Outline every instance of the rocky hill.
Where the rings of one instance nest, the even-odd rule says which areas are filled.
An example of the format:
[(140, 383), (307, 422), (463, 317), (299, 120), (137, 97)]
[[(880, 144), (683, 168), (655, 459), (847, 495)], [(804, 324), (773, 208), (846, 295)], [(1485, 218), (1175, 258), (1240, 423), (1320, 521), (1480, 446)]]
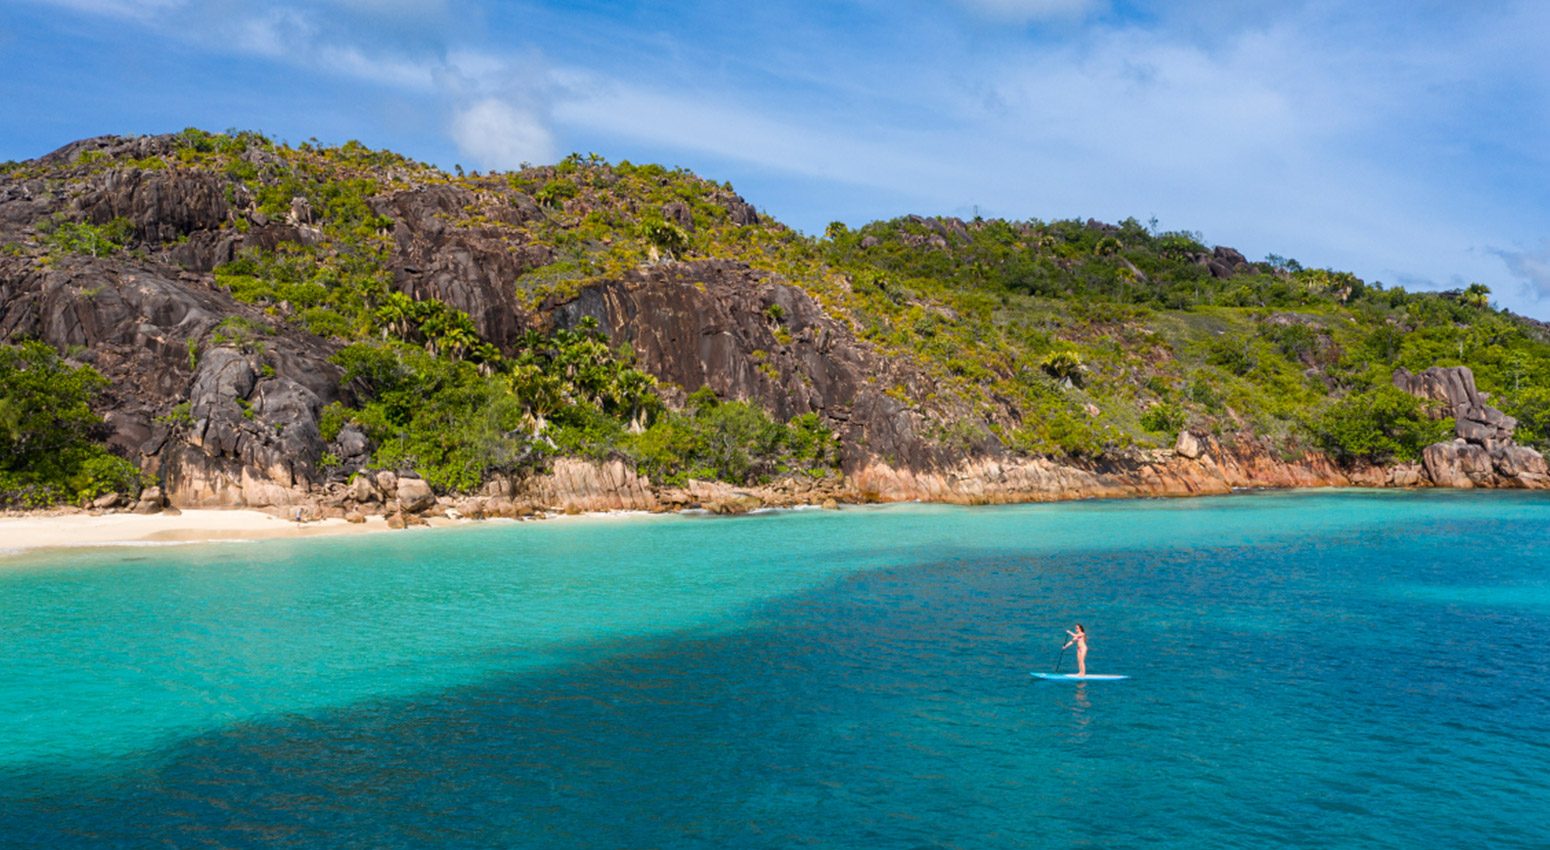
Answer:
[[(288, 147), (249, 133), (84, 139), (32, 161), (0, 165), (0, 344), (39, 340), (62, 359), (46, 368), (94, 370), (106, 379), (90, 400), (102, 423), (81, 431), (141, 472), (131, 480), (109, 480), (47, 461), (14, 423), (0, 486), (13, 506), (155, 488), (141, 504), (299, 506), (310, 512), (446, 508), (481, 514), (543, 507), (663, 507), (904, 498), (991, 501), (1220, 491), (1241, 486), (1376, 485), (1545, 486), (1545, 462), (1532, 447), (1550, 439), (1550, 348), (1543, 326), (1491, 309), (1482, 286), (1455, 293), (1410, 293), (1275, 257), (1257, 263), (1186, 233), (1159, 233), (1138, 223), (966, 221), (913, 217), (805, 237), (763, 216), (731, 189), (680, 171), (579, 157), (510, 174), (451, 174), (361, 145)], [(46, 353), (12, 368), (43, 370)], [(0, 409), (26, 407), (18, 389)]]

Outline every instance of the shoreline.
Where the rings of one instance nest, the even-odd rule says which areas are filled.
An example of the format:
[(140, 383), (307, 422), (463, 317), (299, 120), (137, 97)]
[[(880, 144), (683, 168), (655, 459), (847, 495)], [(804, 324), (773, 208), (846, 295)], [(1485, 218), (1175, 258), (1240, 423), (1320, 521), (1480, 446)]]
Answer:
[[(336, 518), (310, 519), (300, 524), (258, 508), (204, 508), (152, 514), (121, 512), (97, 514), (56, 510), (0, 515), (0, 566), (8, 559), (22, 555), (121, 546), (174, 545), (228, 542), (251, 542), (360, 535), (409, 530), (390, 526), (386, 515), (370, 515), (362, 523)], [(618, 509), (579, 511), (544, 511), (523, 519), (426, 516), (415, 526), (436, 528), (469, 526), (497, 522), (675, 515), (716, 515), (701, 507), (661, 511)], [(1246, 487), (1224, 492), (1161, 495), (1151, 494), (1108, 495), (1069, 498), (1055, 501), (1109, 501), (1125, 499), (1184, 499), (1261, 492), (1295, 493), (1348, 489), (1375, 492), (1395, 492), (1395, 488), (1313, 486), (1309, 487)], [(750, 516), (833, 508), (818, 503), (760, 507), (743, 513)], [(844, 502), (843, 507), (863, 507), (884, 504), (963, 504), (947, 500), (916, 500), (881, 502)], [(1030, 499), (1016, 504), (1049, 504), (1051, 499)]]
[[(421, 528), (444, 528), (544, 520), (561, 521), (594, 518), (659, 516), (667, 513), (692, 515), (710, 512), (695, 508), (672, 511), (617, 510), (549, 511), (518, 519), (491, 516), (482, 518), (426, 516), (407, 528), (392, 528), (386, 515), (369, 515), (364, 522), (352, 522), (339, 518), (309, 519), (299, 524), (259, 508), (192, 508), (174, 512), (147, 514), (120, 512), (96, 514), (56, 509), (0, 514), (0, 567), (10, 558), (41, 553), (116, 547), (183, 545), (228, 542), (253, 542), (364, 535)], [(763, 508), (749, 514), (773, 513), (789, 508)], [(818, 510), (818, 504), (795, 508)]]
[[(370, 517), (363, 523), (351, 523), (341, 519), (316, 520), (298, 524), (254, 508), (215, 509), (189, 509), (176, 513), (139, 514), (129, 513), (93, 514), (56, 511), (0, 516), (0, 564), (9, 557), (44, 552), (118, 546), (195, 544), (229, 541), (250, 541), (364, 534), (390, 530), (384, 517)], [(438, 524), (454, 524), (453, 520), (441, 520)]]

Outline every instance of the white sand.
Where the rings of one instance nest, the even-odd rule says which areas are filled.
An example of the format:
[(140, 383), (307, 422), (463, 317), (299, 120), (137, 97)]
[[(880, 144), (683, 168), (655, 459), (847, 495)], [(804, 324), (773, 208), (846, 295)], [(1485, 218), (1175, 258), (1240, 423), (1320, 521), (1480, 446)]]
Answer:
[(102, 515), (72, 514), (0, 517), (0, 552), (13, 553), (33, 549), (162, 542), (193, 542), (305, 537), (389, 530), (384, 518), (372, 516), (364, 523), (353, 524), (339, 518), (298, 524), (257, 510), (235, 509), (183, 510), (179, 515), (156, 514), (140, 515), (119, 513)]

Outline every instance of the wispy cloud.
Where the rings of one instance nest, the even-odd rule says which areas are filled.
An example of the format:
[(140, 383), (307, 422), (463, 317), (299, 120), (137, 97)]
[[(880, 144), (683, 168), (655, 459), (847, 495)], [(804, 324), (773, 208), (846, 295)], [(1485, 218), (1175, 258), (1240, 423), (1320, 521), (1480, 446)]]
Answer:
[(187, 0), (36, 0), (45, 4), (85, 13), (130, 19), (150, 20), (170, 10), (184, 5)]
[(1492, 253), (1500, 259), (1523, 288), (1535, 301), (1550, 300), (1550, 240), (1546, 240), (1536, 251), (1495, 249)]
[(458, 147), (477, 164), (487, 168), (514, 169), (524, 164), (551, 162), (556, 156), (554, 139), (545, 122), (536, 114), (495, 98), (487, 98), (457, 111), (451, 123), (451, 132)]
[(957, 0), (960, 4), (976, 12), (993, 18), (1023, 23), (1035, 20), (1062, 18), (1079, 18), (1107, 4), (1101, 0)]
[[(252, 56), (306, 70), (362, 82), (408, 96), (433, 98), (445, 110), (447, 134), (462, 154), (481, 167), (513, 167), (522, 162), (542, 162), (555, 156), (554, 138), (540, 107), (542, 83), (548, 76), (520, 53), (498, 56), (474, 50), (451, 48), (431, 31), (407, 46), (400, 39), (379, 37), (397, 28), (407, 16), (411, 21), (436, 21), (450, 13), (448, 3), (413, 0), (333, 0), (310, 4), (273, 4), (255, 7), (229, 0), (211, 0), (196, 6), (185, 0), (34, 0), (88, 14), (129, 18), (165, 36), (193, 41), (208, 49)], [(353, 26), (363, 16), (374, 23), (370, 26)]]
[(806, 122), (802, 116), (761, 110), (757, 104), (735, 104), (717, 94), (671, 92), (632, 85), (609, 78), (573, 72), (564, 76), (566, 82), (553, 110), (557, 121), (594, 132), (605, 132), (666, 147), (699, 152), (790, 173), (860, 185), (893, 186), (912, 175), (918, 180), (938, 169), (922, 153), (917, 139), (899, 139), (895, 131), (863, 137)]

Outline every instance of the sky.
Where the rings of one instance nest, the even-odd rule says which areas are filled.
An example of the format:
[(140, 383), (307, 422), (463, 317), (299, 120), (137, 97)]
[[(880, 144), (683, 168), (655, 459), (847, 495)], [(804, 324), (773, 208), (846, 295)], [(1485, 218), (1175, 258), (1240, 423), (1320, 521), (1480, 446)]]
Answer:
[(361, 142), (445, 167), (489, 170), (555, 161), (571, 151), (683, 167), (733, 186), (759, 209), (804, 232), (908, 214), (1155, 222), (1259, 259), (1273, 254), (1414, 290), (1487, 284), (1498, 306), (1550, 320), (1550, 2), (1203, 0), (766, 0), (761, 3), (433, 0), (5, 0), (0, 15), (0, 160), (33, 158), (80, 137), (201, 129), (255, 129), (282, 141)]

